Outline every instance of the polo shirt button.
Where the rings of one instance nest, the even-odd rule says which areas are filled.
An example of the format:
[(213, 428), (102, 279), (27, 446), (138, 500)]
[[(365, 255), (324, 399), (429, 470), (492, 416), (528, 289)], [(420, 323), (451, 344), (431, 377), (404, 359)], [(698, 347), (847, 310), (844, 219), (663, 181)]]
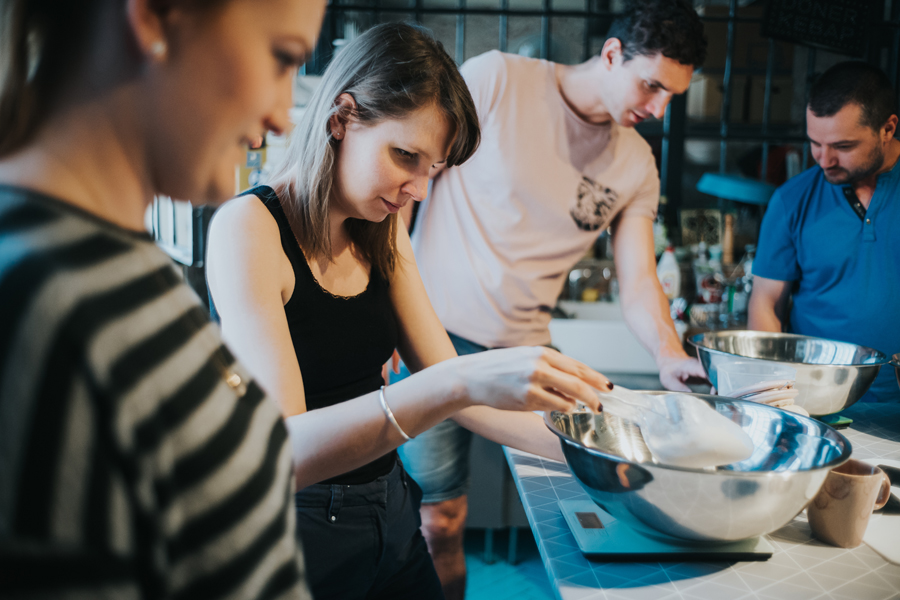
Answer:
[(871, 220), (867, 218), (866, 220), (866, 224), (871, 224)]
[(335, 516), (331, 516), (330, 518), (332, 522), (336, 521), (336, 517)]

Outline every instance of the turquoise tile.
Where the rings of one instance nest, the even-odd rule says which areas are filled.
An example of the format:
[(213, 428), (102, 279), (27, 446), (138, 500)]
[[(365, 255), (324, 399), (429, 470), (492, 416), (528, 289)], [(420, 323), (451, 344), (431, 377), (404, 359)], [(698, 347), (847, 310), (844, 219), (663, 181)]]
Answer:
[(517, 564), (511, 565), (507, 562), (508, 542), (508, 531), (495, 531), (493, 540), (494, 560), (491, 564), (486, 563), (484, 554), (485, 532), (480, 529), (467, 529), (465, 540), (466, 560), (468, 575), (466, 600), (554, 600), (555, 596), (551, 586), (531, 532), (529, 528), (520, 528), (517, 549)]

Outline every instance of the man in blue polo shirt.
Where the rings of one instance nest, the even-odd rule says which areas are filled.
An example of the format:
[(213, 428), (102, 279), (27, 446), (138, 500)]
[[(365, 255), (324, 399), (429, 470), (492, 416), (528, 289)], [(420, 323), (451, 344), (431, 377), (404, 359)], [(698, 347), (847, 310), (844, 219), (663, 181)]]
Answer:
[[(758, 255), (753, 265), (754, 287), (749, 306), (749, 328), (757, 330), (790, 332), (850, 342), (877, 349), (889, 355), (900, 351), (900, 165), (900, 142), (895, 137), (897, 125), (896, 96), (885, 73), (864, 62), (845, 62), (828, 69), (813, 85), (806, 114), (807, 132), (816, 166), (789, 180), (775, 192), (768, 206), (760, 234)], [(862, 401), (900, 402), (900, 390), (891, 368), (885, 367)], [(786, 315), (791, 296), (794, 303)]]

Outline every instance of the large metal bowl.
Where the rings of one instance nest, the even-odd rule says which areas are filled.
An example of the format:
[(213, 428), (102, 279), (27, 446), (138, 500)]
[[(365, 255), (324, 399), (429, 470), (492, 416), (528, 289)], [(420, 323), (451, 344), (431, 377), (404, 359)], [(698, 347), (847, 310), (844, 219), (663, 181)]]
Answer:
[(794, 402), (812, 415), (819, 416), (838, 412), (855, 403), (868, 390), (883, 364), (888, 362), (886, 355), (874, 349), (854, 344), (801, 335), (752, 331), (720, 331), (695, 335), (689, 340), (697, 349), (699, 358), (713, 384), (718, 387), (717, 371), (720, 365), (736, 361), (746, 361), (786, 365), (796, 369), (796, 387), (800, 392)]
[(546, 424), (560, 438), (563, 451), (572, 473), (595, 503), (612, 515), (651, 537), (665, 541), (708, 543), (729, 542), (769, 533), (785, 525), (806, 507), (819, 490), (828, 472), (848, 459), (851, 453), (850, 443), (834, 429), (814, 419), (753, 402), (693, 393), (742, 427), (753, 439), (755, 450), (751, 457), (739, 463), (710, 469), (685, 469), (655, 463), (636, 424), (607, 414), (553, 412), (544, 415)]
[(893, 355), (892, 359), (890, 364), (894, 367), (895, 371), (895, 375), (897, 379), (899, 386), (900, 384), (900, 353), (898, 353)]

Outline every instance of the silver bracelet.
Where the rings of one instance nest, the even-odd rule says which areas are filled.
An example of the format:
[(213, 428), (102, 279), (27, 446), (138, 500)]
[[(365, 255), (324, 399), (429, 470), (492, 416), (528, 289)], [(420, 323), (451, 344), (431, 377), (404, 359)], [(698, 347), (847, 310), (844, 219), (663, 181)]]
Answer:
[(406, 441), (411, 440), (410, 436), (406, 434), (399, 424), (387, 403), (384, 394), (384, 385), (382, 385), (379, 391), (379, 398), (382, 409), (387, 418), (404, 439)]

